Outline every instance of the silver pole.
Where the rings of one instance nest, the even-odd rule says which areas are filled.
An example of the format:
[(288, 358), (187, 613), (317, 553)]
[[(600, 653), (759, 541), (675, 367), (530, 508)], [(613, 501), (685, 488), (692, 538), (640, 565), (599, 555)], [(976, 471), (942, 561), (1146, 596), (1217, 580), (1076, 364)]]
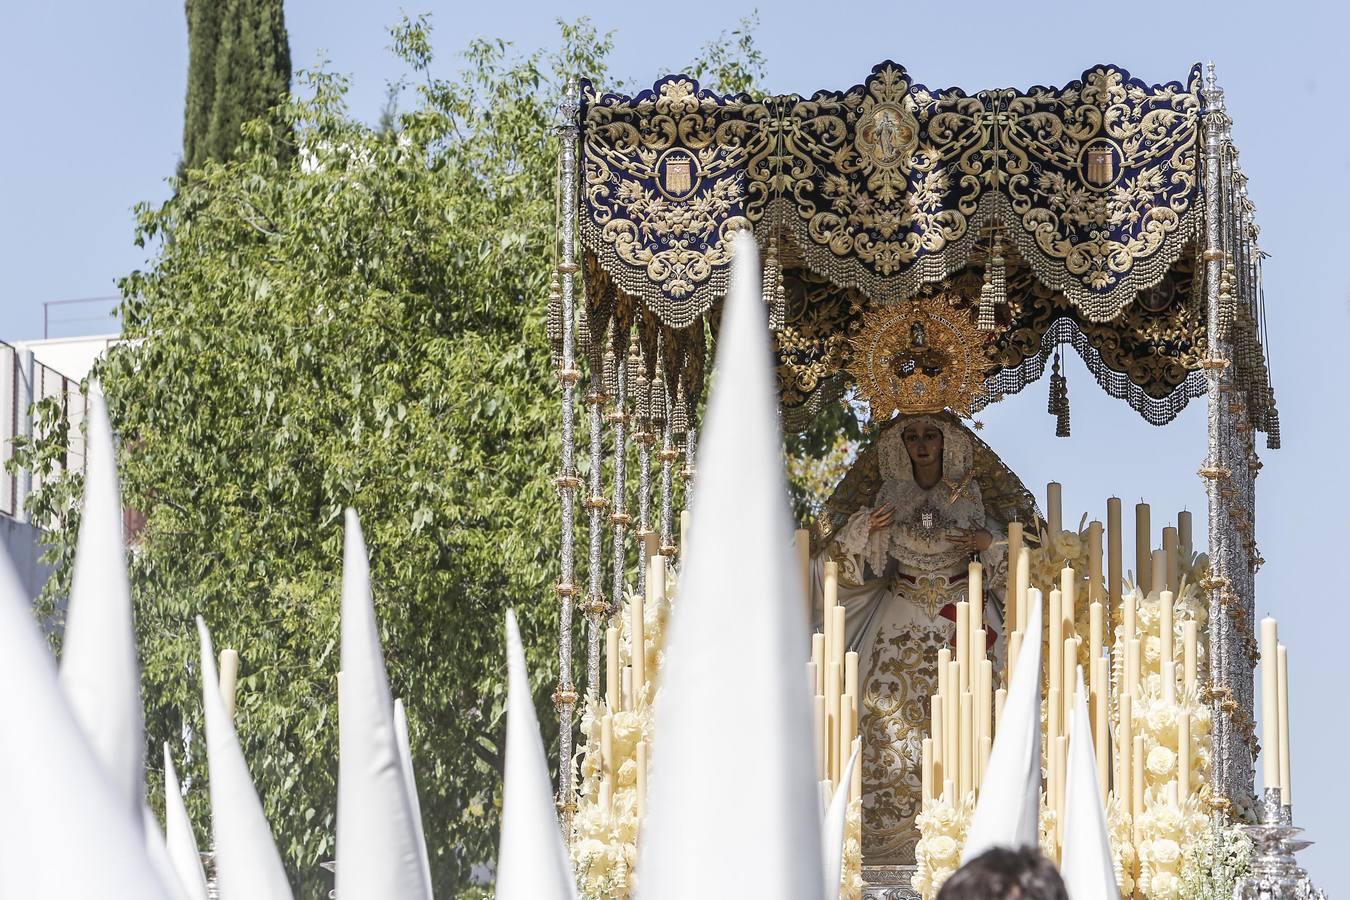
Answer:
[(572, 678), (573, 606), (576, 592), (574, 559), (575, 491), (580, 484), (576, 474), (574, 444), (575, 420), (575, 385), (579, 378), (575, 360), (575, 309), (577, 197), (576, 192), (577, 143), (579, 139), (577, 85), (570, 81), (560, 108), (560, 121), (556, 131), (560, 141), (561, 260), (557, 268), (561, 279), (562, 315), (562, 363), (558, 376), (561, 388), (562, 426), (562, 470), (557, 480), (561, 504), (560, 579), (556, 587), (559, 603), (558, 655), (559, 663), (558, 679), (553, 698), (559, 721), (559, 782), (557, 799), (564, 838), (570, 843), (572, 818), (575, 811), (573, 752), (573, 731), (577, 695)]

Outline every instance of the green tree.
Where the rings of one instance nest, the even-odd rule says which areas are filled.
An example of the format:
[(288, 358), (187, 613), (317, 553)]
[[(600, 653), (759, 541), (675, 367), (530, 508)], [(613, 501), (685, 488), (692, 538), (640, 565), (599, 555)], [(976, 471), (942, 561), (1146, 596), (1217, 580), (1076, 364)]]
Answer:
[[(383, 127), (362, 124), (344, 106), (345, 79), (322, 71), (302, 76), (303, 94), (243, 128), (238, 153), (189, 171), (163, 207), (138, 209), (138, 243), (156, 249), (152, 265), (123, 279), (125, 336), (98, 370), (121, 443), (125, 501), (145, 516), (131, 565), (146, 706), (151, 797), (158, 796), (160, 742), (169, 741), (191, 785), (189, 805), (203, 838), (208, 815), (194, 615), (203, 615), (220, 647), (235, 646), (243, 657), (236, 724), (269, 820), (296, 884), (311, 897), (327, 882), (318, 864), (333, 857), (341, 510), (350, 504), (363, 518), (391, 686), (407, 705), (434, 879), (442, 896), (465, 890), (471, 868), (494, 857), (504, 737), (503, 614), (510, 605), (519, 613), (540, 709), (547, 709), (556, 669), (556, 598), (558, 403), (543, 319), (554, 250), (556, 147), (552, 127), (567, 75), (605, 77), (610, 41), (584, 22), (562, 26), (558, 51), (521, 56), (499, 41), (475, 41), (455, 78), (434, 78), (427, 23), (423, 18), (394, 28), (394, 48), (410, 66), (416, 96)], [(79, 478), (47, 482), (29, 504), (53, 528), (49, 557), (60, 565), (47, 599), (68, 585)], [(758, 64), (731, 53), (708, 71), (713, 78), (737, 76)], [(279, 160), (273, 149), (277, 123), (293, 136), (297, 153)], [(21, 462), (40, 464), (53, 450), (37, 445), (22, 448)]]
[(189, 65), (184, 132), (183, 170), (200, 167), (209, 160), (227, 160), (239, 149), (244, 123), (269, 116), (276, 131), (273, 143), (274, 152), (285, 154), (291, 143), (280, 127), (284, 122), (270, 112), (287, 98), (292, 71), (282, 0), (187, 0), (186, 7), (189, 41)]

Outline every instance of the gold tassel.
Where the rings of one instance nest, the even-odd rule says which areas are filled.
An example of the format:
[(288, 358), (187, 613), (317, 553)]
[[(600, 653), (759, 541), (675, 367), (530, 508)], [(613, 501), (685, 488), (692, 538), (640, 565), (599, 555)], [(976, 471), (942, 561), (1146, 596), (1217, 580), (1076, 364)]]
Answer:
[(775, 229), (771, 234), (767, 250), (764, 257), (762, 285), (765, 299), (769, 306), (769, 323), (772, 330), (781, 330), (785, 324), (786, 306), (782, 267), (780, 262), (778, 233)]
[(1007, 301), (1006, 276), (1005, 261), (1001, 251), (1001, 245), (996, 231), (991, 243), (989, 258), (985, 268), (980, 295), (979, 310), (977, 320), (977, 328), (982, 331), (996, 331), (996, 324), (994, 312), (995, 307), (1005, 305)]

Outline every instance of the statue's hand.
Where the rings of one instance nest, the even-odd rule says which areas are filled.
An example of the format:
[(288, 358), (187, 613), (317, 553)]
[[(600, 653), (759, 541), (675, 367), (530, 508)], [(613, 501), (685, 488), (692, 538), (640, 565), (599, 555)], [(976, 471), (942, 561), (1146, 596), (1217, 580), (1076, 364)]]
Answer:
[(992, 546), (993, 538), (992, 534), (984, 529), (954, 528), (946, 533), (946, 538), (959, 548), (974, 552), (982, 552), (987, 550)]
[(895, 514), (895, 509), (891, 503), (885, 502), (879, 507), (873, 510), (869, 516), (869, 531), (873, 532), (888, 527), (893, 521)]

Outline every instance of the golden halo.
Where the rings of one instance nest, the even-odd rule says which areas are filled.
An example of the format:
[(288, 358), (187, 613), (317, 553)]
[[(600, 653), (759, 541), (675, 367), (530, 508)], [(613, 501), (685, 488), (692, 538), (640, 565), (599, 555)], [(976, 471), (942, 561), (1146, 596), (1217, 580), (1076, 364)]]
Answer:
[(961, 308), (959, 295), (938, 294), (864, 312), (862, 329), (851, 339), (852, 355), (848, 370), (876, 421), (884, 421), (897, 412), (904, 415), (932, 413), (948, 408), (959, 415), (969, 415), (971, 403), (979, 395), (989, 363), (987, 351), (993, 335), (978, 329), (970, 308)]

